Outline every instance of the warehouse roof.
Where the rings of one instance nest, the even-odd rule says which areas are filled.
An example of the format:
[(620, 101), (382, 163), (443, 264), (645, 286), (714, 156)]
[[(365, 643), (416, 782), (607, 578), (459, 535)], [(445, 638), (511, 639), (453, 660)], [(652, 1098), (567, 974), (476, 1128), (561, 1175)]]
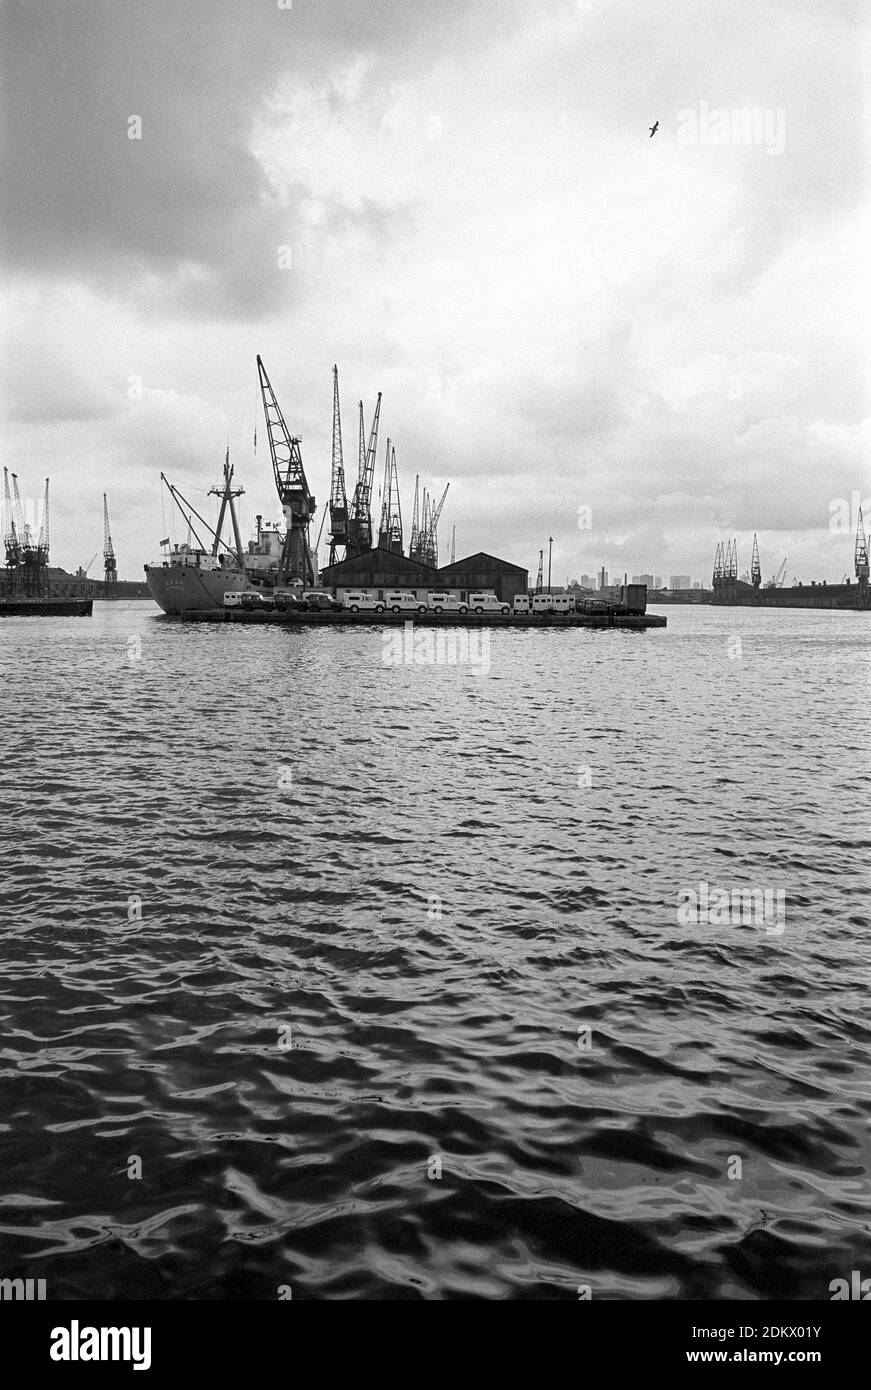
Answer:
[(438, 572), (442, 575), (459, 574), (471, 572), (491, 571), (510, 572), (519, 575), (525, 575), (529, 572), (523, 567), (516, 565), (484, 552), (477, 552), (476, 554), (463, 558), (453, 563), (440, 567)]

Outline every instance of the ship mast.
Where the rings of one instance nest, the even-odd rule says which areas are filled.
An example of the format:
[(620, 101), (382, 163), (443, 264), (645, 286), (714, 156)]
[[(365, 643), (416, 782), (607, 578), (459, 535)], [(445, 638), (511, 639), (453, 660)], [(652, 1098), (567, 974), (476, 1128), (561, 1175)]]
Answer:
[(244, 494), (244, 489), (239, 486), (232, 487), (234, 465), (230, 465), (228, 444), (225, 459), (222, 486), (215, 486), (210, 489), (209, 495), (221, 496), (221, 505), (211, 553), (213, 557), (217, 556), (219, 545), (223, 543), (221, 538), (226, 513), (229, 506), (231, 522), (236, 548), (236, 557), (240, 566), (244, 568), (243, 552), (234, 498)]

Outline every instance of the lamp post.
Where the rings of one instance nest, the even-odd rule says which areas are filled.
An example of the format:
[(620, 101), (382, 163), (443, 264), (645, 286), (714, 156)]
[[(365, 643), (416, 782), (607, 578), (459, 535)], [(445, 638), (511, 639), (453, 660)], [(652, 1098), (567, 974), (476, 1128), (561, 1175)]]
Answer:
[(548, 574), (548, 595), (551, 591), (552, 545), (553, 543), (553, 539), (552, 535), (549, 539), (549, 551)]

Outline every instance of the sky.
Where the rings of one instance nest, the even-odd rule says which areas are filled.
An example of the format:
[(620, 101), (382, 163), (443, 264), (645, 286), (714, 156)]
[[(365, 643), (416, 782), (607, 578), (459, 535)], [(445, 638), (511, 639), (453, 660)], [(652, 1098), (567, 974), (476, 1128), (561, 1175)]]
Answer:
[(743, 572), (757, 531), (764, 575), (837, 580), (851, 573), (857, 500), (869, 498), (869, 25), (860, 0), (663, 0), (413, 0), (1, 0), (0, 171), (3, 457), (31, 504), (51, 476), (51, 562), (73, 570), (102, 549), (102, 493), (107, 493), (120, 578), (138, 579), (172, 527), (159, 473), (169, 476), (202, 512), (230, 444), (246, 536), (256, 513), (278, 518), (254, 360), (261, 353), (318, 503), (315, 541), (330, 488), (333, 363), (339, 368), (349, 491), (355, 475), (358, 400), (370, 422), (378, 390), (383, 394), (376, 492), (388, 435), (394, 444), (407, 531), (416, 476), (437, 495), (450, 482), (438, 538), (446, 561), (455, 525), (457, 558), (483, 549), (534, 571), (552, 536), (554, 584), (599, 569), (709, 578), (716, 542), (735, 536)]

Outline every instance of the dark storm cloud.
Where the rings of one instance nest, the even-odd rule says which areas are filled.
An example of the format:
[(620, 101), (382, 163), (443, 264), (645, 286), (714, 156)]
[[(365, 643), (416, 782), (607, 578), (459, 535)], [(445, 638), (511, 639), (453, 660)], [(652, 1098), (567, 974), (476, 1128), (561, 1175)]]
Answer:
[[(280, 74), (297, 73), (302, 81), (328, 57), (333, 64), (345, 54), (377, 53), (395, 70), (429, 42), (448, 48), (463, 28), (465, 6), (456, 0), (410, 5), (403, 1), (365, 5), (356, 0), (295, 0), (290, 9), (260, 0), (152, 0), (147, 4), (94, 0), (63, 4), (21, 0), (3, 8), (2, 160), (3, 236), (6, 265), (50, 278), (79, 277), (121, 294), (130, 284), (160, 300), (163, 293), (187, 311), (250, 314), (271, 305), (285, 307), (301, 282), (278, 274), (279, 247), (305, 241), (299, 206), (308, 191), (300, 184), (280, 201), (248, 146), (254, 113)], [(372, 205), (357, 210), (368, 234), (389, 237), (394, 230)], [(348, 208), (326, 208), (322, 235), (347, 223)], [(128, 139), (131, 116), (140, 118), (142, 139)]]

